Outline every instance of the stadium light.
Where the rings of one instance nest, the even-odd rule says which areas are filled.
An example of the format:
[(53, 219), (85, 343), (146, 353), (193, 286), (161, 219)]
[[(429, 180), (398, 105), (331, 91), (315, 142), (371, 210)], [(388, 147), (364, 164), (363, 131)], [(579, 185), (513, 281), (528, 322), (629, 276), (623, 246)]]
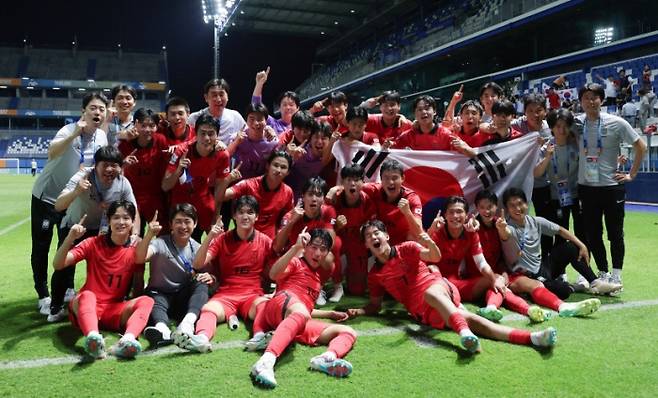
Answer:
[(598, 46), (607, 44), (613, 42), (614, 31), (614, 27), (608, 27), (606, 28), (599, 28), (594, 31), (594, 46)]
[[(214, 69), (213, 73), (215, 78), (219, 77), (219, 72), (220, 38), (226, 27), (228, 26), (233, 15), (237, 10), (241, 0), (201, 0), (201, 5), (203, 13), (203, 19), (206, 24), (213, 22), (214, 38), (213, 54), (214, 56)], [(244, 14), (242, 10), (240, 14)]]

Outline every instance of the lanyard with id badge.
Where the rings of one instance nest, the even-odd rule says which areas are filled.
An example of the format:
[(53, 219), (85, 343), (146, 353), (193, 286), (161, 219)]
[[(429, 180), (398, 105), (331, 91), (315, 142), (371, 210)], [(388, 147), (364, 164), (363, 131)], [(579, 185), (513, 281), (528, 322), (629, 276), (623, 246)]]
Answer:
[(568, 179), (569, 178), (570, 162), (569, 156), (571, 152), (567, 146), (566, 165), (566, 175), (563, 177), (559, 175), (558, 168), (558, 156), (557, 151), (554, 152), (551, 160), (553, 171), (553, 181), (556, 187), (558, 199), (560, 206), (557, 210), (558, 217), (562, 218), (562, 208), (571, 206), (574, 204), (573, 197)]
[(194, 251), (192, 247), (191, 241), (188, 243), (191, 254), (190, 258), (185, 258), (179, 250), (171, 236), (169, 236), (170, 243), (171, 247), (175, 253), (175, 256), (180, 264), (181, 264), (186, 272), (193, 275), (194, 271), (192, 266), (192, 262), (195, 256)]
[(599, 167), (599, 158), (602, 151), (602, 123), (599, 117), (596, 130), (597, 134), (597, 155), (589, 155), (588, 141), (587, 138), (588, 133), (587, 124), (587, 120), (585, 117), (583, 132), (583, 146), (585, 154), (585, 181), (589, 183), (598, 183), (600, 178)]

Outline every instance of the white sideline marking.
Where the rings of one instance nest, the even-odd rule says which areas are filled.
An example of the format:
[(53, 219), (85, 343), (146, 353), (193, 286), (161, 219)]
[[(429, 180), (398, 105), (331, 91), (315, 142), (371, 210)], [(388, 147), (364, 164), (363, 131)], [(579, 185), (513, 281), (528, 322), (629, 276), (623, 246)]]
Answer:
[(0, 231), (0, 236), (1, 236), (11, 231), (25, 223), (29, 221), (31, 217), (28, 217), (15, 223), (1, 230)]
[[(4, 370), (36, 368), (55, 365), (69, 365), (83, 363), (83, 357), (72, 355), (62, 357), (7, 361), (0, 362), (0, 370)], [(394, 327), (384, 327), (365, 330), (357, 331), (358, 336), (363, 337), (367, 337), (396, 334), (405, 332), (406, 330), (417, 331), (422, 331), (425, 326), (414, 324)], [(614, 304), (607, 304), (602, 306), (599, 311), (621, 310), (631, 308), (637, 308), (658, 305), (658, 299)], [(155, 350), (144, 352), (140, 357), (153, 357), (176, 353), (188, 352), (175, 346), (171, 346)], [(232, 340), (213, 344), (213, 350), (217, 350), (242, 348), (244, 344), (244, 340)], [(412, 339), (421, 347), (433, 347), (437, 345), (428, 338), (421, 336), (413, 336)], [(502, 321), (515, 321), (527, 319), (527, 318), (518, 314), (511, 314), (504, 317)], [(109, 356), (103, 361), (116, 360), (114, 356)]]

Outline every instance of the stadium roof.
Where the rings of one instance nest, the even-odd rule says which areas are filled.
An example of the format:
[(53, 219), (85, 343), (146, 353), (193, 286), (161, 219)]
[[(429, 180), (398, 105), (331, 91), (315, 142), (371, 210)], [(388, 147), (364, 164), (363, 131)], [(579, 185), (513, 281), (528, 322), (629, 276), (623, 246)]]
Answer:
[(338, 51), (339, 44), (344, 45), (347, 38), (353, 35), (348, 42), (375, 29), (375, 26), (384, 26), (393, 22), (400, 16), (400, 12), (408, 13), (416, 9), (418, 5), (417, 0), (243, 0), (239, 3), (237, 11), (228, 23), (228, 30), (242, 30), (255, 32), (281, 34), (308, 37), (316, 37), (324, 43), (318, 48), (318, 55), (328, 55)]

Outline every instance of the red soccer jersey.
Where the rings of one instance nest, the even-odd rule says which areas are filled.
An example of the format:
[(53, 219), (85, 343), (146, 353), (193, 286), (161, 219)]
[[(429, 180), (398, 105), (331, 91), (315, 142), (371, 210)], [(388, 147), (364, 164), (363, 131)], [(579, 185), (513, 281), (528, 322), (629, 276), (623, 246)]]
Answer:
[(383, 264), (376, 262), (368, 273), (368, 285), (371, 298), (381, 298), (387, 292), (403, 305), (413, 314), (418, 314), (425, 301), (423, 296), (426, 289), (433, 284), (441, 277), (440, 273), (431, 273), (426, 265), (420, 258), (421, 247), (417, 242), (408, 241), (392, 247), (389, 259)]
[(345, 196), (342, 192), (336, 196), (336, 203), (333, 205), (337, 216), (344, 215), (347, 220), (347, 224), (336, 233), (341, 237), (343, 244), (347, 244), (357, 242), (362, 245), (360, 234), (360, 229), (361, 225), (375, 216), (376, 210), (374, 203), (368, 195), (362, 191), (358, 202), (352, 207), (348, 206), (345, 200)]
[(456, 136), (462, 140), (467, 144), (472, 147), (476, 145), (473, 145), (474, 137), (476, 137), (478, 130), (475, 130), (475, 132), (471, 134), (467, 134), (462, 127), (459, 131), (455, 133)]
[(287, 266), (285, 270), (275, 281), (277, 284), (277, 291), (286, 291), (295, 294), (302, 302), (306, 307), (310, 313), (314, 307), (315, 301), (318, 297), (321, 286), (319, 268), (312, 268), (302, 256), (302, 258), (294, 257)]
[(123, 302), (132, 285), (133, 275), (138, 269), (143, 269), (143, 264), (139, 265), (135, 264), (135, 246), (117, 246), (109, 241), (109, 235), (100, 235), (85, 239), (69, 251), (74, 257), (75, 264), (85, 258), (87, 263), (86, 272), (86, 281), (80, 291), (89, 290), (95, 294), (98, 304)]
[(299, 145), (303, 144), (299, 142), (295, 139), (294, 133), (292, 129), (289, 129), (282, 133), (278, 136), (278, 147), (280, 148), (284, 148), (290, 143), (294, 141), (295, 145)]
[[(306, 227), (308, 231), (319, 228), (322, 229), (333, 230), (336, 220), (336, 213), (333, 207), (334, 206), (322, 204), (321, 207), (320, 213), (318, 217), (314, 219), (308, 218), (305, 214), (301, 220), (297, 221), (290, 232), (288, 240), (289, 247), (294, 244), (297, 240), (299, 233)], [(292, 211), (283, 216), (282, 227), (288, 223), (292, 215)]]
[(261, 287), (261, 278), (272, 257), (272, 239), (257, 230), (246, 240), (241, 240), (235, 229), (222, 234), (214, 239), (209, 246), (208, 252), (213, 259), (213, 270), (218, 272), (220, 283), (219, 292), (232, 291), (242, 293), (264, 294)]
[(390, 243), (393, 245), (409, 240), (410, 227), (405, 217), (397, 206), (400, 199), (404, 198), (408, 200), (411, 211), (415, 217), (422, 219), (422, 204), (418, 195), (413, 191), (403, 187), (401, 195), (392, 203), (386, 202), (386, 195), (380, 184), (372, 183), (368, 183), (364, 185), (363, 190), (373, 201), (375, 205), (377, 219), (381, 221), (386, 225), (388, 233), (390, 237)]
[(378, 135), (374, 133), (367, 131), (365, 131), (362, 136), (360, 140), (362, 142), (369, 145), (379, 144), (380, 143)]
[(145, 147), (138, 146), (137, 139), (129, 141), (121, 140), (118, 147), (124, 157), (129, 156), (134, 150), (138, 150), (134, 155), (138, 160), (137, 164), (126, 166), (123, 171), (126, 178), (130, 181), (138, 207), (160, 208), (163, 201), (163, 194), (161, 190), (161, 183), (164, 173), (166, 161), (163, 151), (168, 148), (165, 138), (161, 135), (157, 134), (153, 134), (151, 142)]
[(413, 150), (453, 150), (454, 148), (451, 143), (452, 139), (452, 132), (444, 127), (438, 125), (429, 133), (422, 133), (419, 129), (412, 128), (401, 133), (395, 141), (392, 148), (399, 148), (397, 149), (409, 148)]
[(178, 145), (187, 142), (195, 140), (195, 131), (193, 127), (189, 125), (186, 125), (184, 134), (179, 137), (176, 137), (170, 127), (165, 128), (167, 129), (158, 128), (157, 133), (163, 136), (166, 141), (167, 147), (172, 146)]
[(324, 122), (328, 123), (331, 127), (333, 131), (337, 131), (342, 134), (346, 134), (349, 130), (348, 126), (345, 124), (339, 124), (332, 115), (324, 115), (326, 116), (321, 116), (315, 119), (319, 122)]
[(431, 236), (432, 240), (436, 243), (439, 248), (441, 255), (441, 259), (438, 266), (443, 276), (450, 278), (451, 277), (458, 278), (460, 275), (460, 267), (467, 257), (473, 258), (476, 254), (482, 254), (482, 248), (480, 244), (479, 237), (476, 232), (468, 232), (463, 230), (461, 236), (455, 239), (450, 236), (446, 226), (438, 231), (432, 231)]
[(395, 122), (391, 125), (386, 125), (381, 114), (369, 114), (366, 129), (368, 131), (377, 134), (381, 143), (388, 138), (397, 138), (400, 134), (400, 133), (413, 127), (413, 123), (407, 119), (401, 120), (400, 116), (397, 117)]
[(191, 203), (196, 207), (199, 219), (198, 224), (201, 229), (206, 230), (210, 227), (215, 210), (215, 202), (214, 195), (211, 191), (209, 177), (214, 176), (219, 179), (227, 177), (230, 172), (229, 156), (228, 151), (213, 151), (207, 156), (201, 156), (196, 149), (196, 140), (184, 143), (177, 147), (167, 166), (167, 172), (175, 173), (182, 154), (187, 150), (187, 157), (191, 160), (191, 164), (186, 170), (184, 174), (187, 178), (185, 183), (181, 184), (179, 179), (171, 191), (170, 200), (170, 207), (180, 203)]
[(267, 187), (265, 181), (266, 177), (262, 176), (243, 180), (231, 187), (234, 193), (234, 198), (236, 199), (244, 195), (251, 195), (256, 198), (260, 206), (259, 214), (255, 224), (256, 229), (271, 238), (274, 237), (284, 215), (292, 209), (294, 204), (294, 197), (292, 189), (283, 182), (277, 189), (271, 190)]
[(466, 142), (473, 147), (478, 147), (500, 143), (509, 141), (523, 136), (523, 133), (513, 128), (510, 128), (510, 133), (507, 137), (503, 138), (496, 133), (492, 134), (488, 134), (480, 131), (474, 135), (470, 138), (470, 142)]
[[(491, 227), (487, 227), (478, 216), (478, 220), (480, 223), (478, 234), (483, 254), (487, 262), (495, 273), (502, 274), (505, 270), (504, 262), (501, 262), (502, 254), (502, 247), (499, 235), (495, 225), (497, 217), (494, 218), (493, 223), (494, 223)], [(467, 277), (471, 277), (480, 275), (480, 272), (472, 259), (467, 258), (466, 265), (466, 273)]]

